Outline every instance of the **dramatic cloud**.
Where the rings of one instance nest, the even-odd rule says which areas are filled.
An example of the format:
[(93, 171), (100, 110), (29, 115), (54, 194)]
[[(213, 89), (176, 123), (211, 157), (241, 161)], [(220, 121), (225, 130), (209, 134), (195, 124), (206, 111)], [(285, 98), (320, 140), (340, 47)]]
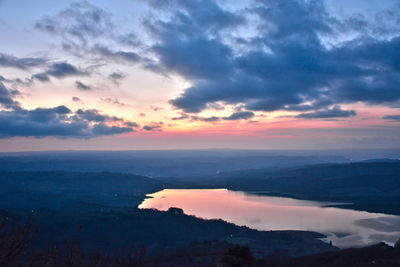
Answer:
[(0, 53), (0, 67), (4, 67), (15, 68), (25, 70), (35, 67), (38, 67), (43, 66), (47, 64), (47, 59), (41, 58), (34, 58), (30, 57), (24, 58), (18, 58), (14, 56), (2, 53)]
[[(87, 124), (83, 124), (76, 122), (67, 123), (63, 121), (65, 114), (59, 114), (51, 110), (34, 110), (30, 111), (26, 110), (20, 111), (0, 111), (0, 137), (2, 138), (19, 136), (23, 136), (27, 137), (32, 136), (38, 137), (51, 136), (75, 136), (83, 137), (89, 135)], [(39, 113), (43, 117), (38, 116)]]
[(60, 79), (63, 78), (70, 76), (76, 76), (87, 75), (87, 73), (70, 64), (66, 62), (58, 62), (60, 63), (55, 63), (51, 64), (45, 72), (40, 73), (33, 75), (33, 78), (37, 79), (43, 82), (46, 82), (50, 80), (50, 76), (53, 77)]
[(344, 117), (348, 117), (355, 116), (356, 112), (353, 110), (343, 110), (338, 106), (334, 106), (333, 108), (325, 110), (319, 110), (314, 112), (306, 113), (302, 113), (296, 116), (298, 118), (304, 118), (308, 119), (319, 118), (331, 118)]
[[(217, 38), (212, 38), (212, 35), (222, 29), (236, 26), (244, 22), (243, 18), (220, 8), (214, 1), (194, 1), (169, 1), (169, 3), (175, 5), (171, 10), (177, 10), (170, 22), (155, 20), (146, 24), (149, 30), (159, 41), (153, 46), (153, 50), (158, 56), (160, 65), (159, 69), (163, 69), (168, 72), (175, 72), (191, 79), (204, 78), (216, 78), (221, 76), (230, 74), (232, 54), (231, 48), (224, 44)], [(150, 1), (153, 5), (162, 6), (161, 1)]]
[[(391, 12), (381, 12), (369, 20), (364, 15), (356, 14), (349, 17), (338, 17), (329, 12), (322, 0), (291, 0), (287, 1), (271, 0), (266, 1), (256, 0), (245, 4), (246, 8), (235, 10), (220, 2), (212, 0), (142, 0), (162, 16), (147, 17), (142, 20), (147, 35), (139, 36), (133, 32), (120, 33), (112, 20), (112, 14), (87, 2), (75, 3), (55, 15), (42, 18), (35, 27), (40, 30), (62, 38), (63, 47), (70, 52), (93, 59), (100, 64), (107, 62), (137, 64), (144, 68), (164, 75), (175, 74), (186, 78), (192, 85), (168, 103), (186, 113), (197, 113), (221, 104), (242, 105), (248, 112), (257, 111), (271, 112), (280, 110), (304, 112), (298, 118), (318, 118), (318, 114), (326, 112), (342, 116), (334, 106), (359, 102), (384, 105), (400, 100), (400, 53), (400, 39), (397, 25), (400, 17)], [(84, 75), (82, 71), (67, 63), (57, 63), (50, 67), (48, 71), (32, 76), (42, 81), (48, 81), (50, 76), (58, 78), (73, 75)], [(114, 72), (107, 77), (117, 86), (126, 74)], [(78, 88), (88, 88), (77, 84)], [(178, 117), (173, 120), (184, 119)]]
[[(400, 4), (394, 0), (379, 3), (323, 0), (146, 0), (124, 1), (113, 4), (103, 1), (78, 0), (62, 4), (43, 6), (33, 10), (31, 16), (20, 16), (17, 24), (13, 18), (18, 7), (12, 0), (6, 7), (10, 13), (2, 19), (6, 28), (3, 49), (0, 53), (0, 94), (1, 136), (46, 136), (87, 138), (110, 134), (142, 130), (143, 136), (172, 127), (178, 127), (162, 136), (193, 132), (211, 132), (223, 136), (226, 129), (246, 145), (246, 138), (254, 136), (266, 146), (265, 139), (271, 136), (293, 137), (294, 146), (301, 146), (325, 130), (351, 145), (365, 137), (359, 134), (364, 128), (372, 135), (399, 138), (394, 134), (371, 132), (371, 124), (398, 128), (400, 95)], [(364, 112), (365, 107), (370, 109), (367, 113), (380, 115), (379, 121)], [(205, 143), (215, 142), (208, 137), (199, 138)], [(140, 123), (126, 119), (137, 115)], [(346, 126), (361, 128), (356, 132), (351, 132)], [(302, 128), (312, 125), (311, 130), (302, 132)], [(272, 127), (274, 131), (263, 131)], [(224, 142), (232, 142), (232, 137)]]
[[(129, 126), (130, 122), (124, 122), (123, 119), (100, 114), (96, 111), (91, 110), (87, 111), (79, 110), (75, 113), (63, 105), (53, 108), (39, 108), (31, 110), (19, 109), (8, 111), (0, 111), (0, 138), (5, 138), (18, 136), (29, 137), (44, 137), (48, 136), (68, 138), (74, 137), (79, 138), (91, 138), (103, 135), (109, 135), (133, 132), (132, 126)], [(109, 125), (105, 123), (110, 121), (122, 122), (122, 126), (113, 125)]]
[(77, 89), (84, 91), (88, 91), (92, 89), (92, 87), (88, 85), (86, 85), (83, 83), (79, 81), (75, 81), (75, 85)]
[[(192, 85), (180, 95), (169, 102), (174, 106), (188, 113), (197, 113), (218, 102), (235, 105), (242, 104), (248, 111), (263, 111), (268, 112), (280, 110), (297, 111), (314, 111), (298, 115), (301, 118), (340, 117), (355, 115), (354, 111), (345, 111), (338, 109), (335, 105), (360, 102), (385, 105), (400, 100), (400, 48), (400, 32), (391, 32), (391, 36), (382, 35), (378, 36), (364, 35), (365, 30), (357, 32), (357, 39), (347, 42), (339, 40), (344, 33), (354, 34), (357, 28), (352, 21), (335, 17), (327, 11), (323, 1), (316, 0), (310, 1), (300, 0), (280, 1), (276, 0), (264, 1), (255, 1), (255, 5), (239, 15), (226, 11), (214, 1), (167, 1), (147, 0), (154, 7), (171, 13), (171, 18), (147, 20), (145, 25), (157, 42), (151, 47), (158, 60), (159, 68), (165, 72), (178, 74), (191, 81)], [(226, 32), (231, 28), (240, 29), (248, 17), (252, 17), (256, 27), (252, 27), (253, 34), (236, 37)]]
[[(30, 110), (25, 109), (18, 104), (14, 99), (18, 91), (7, 89), (0, 81), (0, 107), (5, 108), (0, 110), (0, 138), (6, 138), (19, 136), (28, 137), (44, 137), (48, 136), (68, 138), (72, 137), (85, 138), (91, 138), (102, 135), (108, 135), (125, 133), (134, 131), (133, 129), (139, 126), (134, 122), (126, 121), (121, 118), (100, 113), (98, 110), (86, 110), (80, 109), (75, 112), (63, 105), (52, 108), (37, 108)], [(73, 97), (73, 101), (80, 101), (78, 97)]]

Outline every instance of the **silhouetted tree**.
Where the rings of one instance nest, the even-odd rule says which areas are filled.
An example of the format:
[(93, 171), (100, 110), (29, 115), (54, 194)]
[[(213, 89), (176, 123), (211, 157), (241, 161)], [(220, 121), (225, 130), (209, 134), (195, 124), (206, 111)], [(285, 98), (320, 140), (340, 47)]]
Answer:
[(22, 227), (18, 228), (14, 228), (7, 224), (7, 220), (2, 219), (0, 223), (0, 266), (8, 266), (17, 261), (19, 257), (26, 253), (29, 247), (32, 240), (32, 224), (30, 219), (27, 219), (25, 223)]

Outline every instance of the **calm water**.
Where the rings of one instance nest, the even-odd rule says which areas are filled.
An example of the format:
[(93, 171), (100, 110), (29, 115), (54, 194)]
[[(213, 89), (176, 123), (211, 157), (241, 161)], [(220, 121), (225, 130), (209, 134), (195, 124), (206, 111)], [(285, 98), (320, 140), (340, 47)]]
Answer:
[(339, 247), (362, 246), (383, 241), (393, 245), (400, 237), (400, 216), (396, 216), (383, 214), (336, 208), (322, 207), (331, 203), (300, 200), (289, 198), (253, 195), (242, 192), (231, 191), (224, 189), (166, 189), (149, 195), (138, 208), (166, 210), (171, 207), (179, 207), (187, 214), (208, 219), (219, 218), (238, 225), (243, 225), (260, 230), (303, 230), (314, 231), (326, 234), (333, 244)]

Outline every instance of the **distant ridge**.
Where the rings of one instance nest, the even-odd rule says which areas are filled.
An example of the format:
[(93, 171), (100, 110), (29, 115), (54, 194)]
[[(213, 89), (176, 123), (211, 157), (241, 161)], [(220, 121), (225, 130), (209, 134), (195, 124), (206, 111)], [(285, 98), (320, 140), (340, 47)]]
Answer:
[(376, 159), (371, 159), (362, 161), (360, 162), (370, 163), (379, 162), (377, 163), (382, 162), (399, 162), (400, 164), (400, 159), (396, 159), (384, 158), (378, 158)]
[(228, 189), (252, 192), (267, 192), (272, 195), (279, 195), (312, 200), (335, 201), (355, 204), (348, 208), (355, 208), (370, 211), (396, 214), (400, 214), (400, 160), (377, 159), (368, 161), (337, 164), (320, 164), (293, 168), (279, 169), (265, 169), (234, 172), (227, 174), (221, 174), (221, 179), (224, 184), (220, 184)]

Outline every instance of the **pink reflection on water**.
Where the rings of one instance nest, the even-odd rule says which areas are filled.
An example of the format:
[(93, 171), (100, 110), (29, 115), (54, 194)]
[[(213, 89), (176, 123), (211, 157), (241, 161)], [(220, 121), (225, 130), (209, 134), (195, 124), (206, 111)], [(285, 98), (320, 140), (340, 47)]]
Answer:
[[(327, 208), (321, 207), (330, 203), (300, 200), (288, 198), (254, 195), (223, 189), (166, 189), (147, 196), (152, 197), (145, 199), (139, 208), (148, 209), (167, 210), (171, 207), (180, 207), (186, 214), (208, 219), (221, 219), (239, 225), (243, 225), (260, 230), (301, 230), (321, 232), (327, 235), (329, 240), (332, 240), (335, 245), (340, 247), (361, 246), (382, 241), (392, 244), (400, 237), (400, 216), (396, 216), (336, 208)], [(378, 224), (382, 225), (378, 228), (374, 227)]]

